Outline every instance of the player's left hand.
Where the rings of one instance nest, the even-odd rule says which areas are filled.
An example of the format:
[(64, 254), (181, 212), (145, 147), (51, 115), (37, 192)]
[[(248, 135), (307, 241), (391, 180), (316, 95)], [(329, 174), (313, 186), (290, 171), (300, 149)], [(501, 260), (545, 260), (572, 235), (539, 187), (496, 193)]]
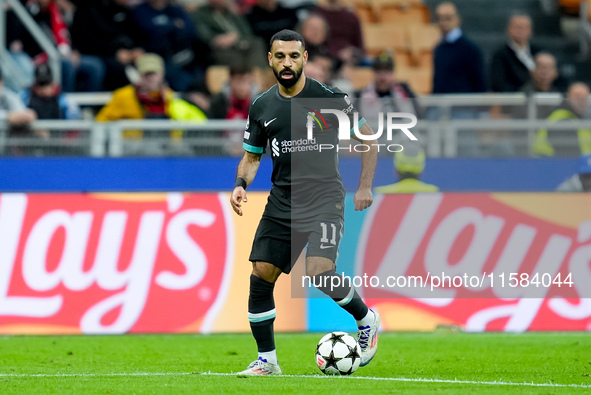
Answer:
[(373, 202), (373, 195), (371, 189), (367, 188), (368, 189), (358, 189), (354, 196), (354, 203), (356, 211), (362, 211), (371, 206)]
[(230, 200), (231, 205), (236, 214), (240, 216), (244, 215), (243, 214), (242, 208), (242, 202), (246, 203), (247, 201), (246, 191), (242, 187), (238, 186), (240, 187), (235, 187), (232, 193)]

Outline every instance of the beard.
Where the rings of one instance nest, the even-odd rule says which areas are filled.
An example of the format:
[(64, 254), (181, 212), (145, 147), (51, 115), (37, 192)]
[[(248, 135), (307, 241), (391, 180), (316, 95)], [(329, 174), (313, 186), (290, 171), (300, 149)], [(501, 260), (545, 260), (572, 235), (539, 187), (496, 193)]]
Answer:
[[(299, 80), (302, 74), (303, 66), (298, 70), (284, 69), (279, 72), (273, 67), (273, 71), (277, 80), (279, 84), (286, 88), (290, 88), (294, 86)], [(291, 74), (293, 78), (287, 79), (283, 79), (282, 76), (286, 74)]]

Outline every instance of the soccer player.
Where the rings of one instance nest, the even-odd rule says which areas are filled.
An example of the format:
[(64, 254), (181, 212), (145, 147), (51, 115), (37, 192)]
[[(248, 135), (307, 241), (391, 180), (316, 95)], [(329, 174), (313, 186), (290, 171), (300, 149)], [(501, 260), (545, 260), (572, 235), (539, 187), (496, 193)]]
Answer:
[[(250, 108), (243, 144), (245, 152), (238, 166), (235, 186), (231, 198), (231, 206), (238, 215), (243, 215), (243, 203), (247, 202), (246, 188), (255, 178), (267, 141), (271, 145), (273, 165), (272, 178), (273, 184), (264, 213), (256, 232), (250, 257), (253, 269), (250, 278), (250, 291), (248, 305), (248, 316), (252, 332), (258, 347), (258, 358), (238, 375), (262, 375), (281, 374), (275, 348), (273, 324), (276, 315), (273, 295), (274, 285), (281, 272), (288, 274), (306, 245), (306, 274), (313, 279), (313, 284), (354, 317), (358, 327), (358, 340), (361, 350), (361, 366), (368, 365), (377, 350), (379, 315), (367, 307), (348, 280), (341, 283), (342, 278), (336, 274), (336, 257), (343, 229), (345, 191), (338, 169), (338, 149), (323, 149), (319, 147), (338, 147), (337, 131), (324, 122), (326, 129), (315, 133), (313, 139), (306, 139), (311, 108), (292, 106), (298, 99), (315, 99), (347, 115), (352, 126), (354, 109), (347, 95), (305, 76), (303, 69), (308, 57), (302, 35), (290, 30), (282, 30), (271, 38), (268, 59), (278, 83), (254, 99)], [(361, 154), (362, 169), (358, 188), (354, 197), (355, 210), (361, 211), (369, 207), (373, 200), (371, 189), (378, 153), (373, 147)], [(362, 117), (358, 122), (359, 133), (366, 136), (374, 133)], [(325, 115), (326, 119), (334, 125), (337, 116)], [(337, 282), (340, 286), (332, 288)]]

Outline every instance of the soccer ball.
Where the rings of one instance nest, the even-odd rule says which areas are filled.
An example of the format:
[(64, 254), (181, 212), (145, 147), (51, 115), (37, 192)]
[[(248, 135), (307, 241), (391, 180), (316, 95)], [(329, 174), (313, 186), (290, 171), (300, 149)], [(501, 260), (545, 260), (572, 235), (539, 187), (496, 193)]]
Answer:
[(332, 332), (324, 336), (319, 342), (316, 349), (315, 359), (318, 367), (324, 373), (328, 375), (349, 375), (356, 371), (359, 366), (361, 361), (359, 344), (355, 338), (344, 332)]

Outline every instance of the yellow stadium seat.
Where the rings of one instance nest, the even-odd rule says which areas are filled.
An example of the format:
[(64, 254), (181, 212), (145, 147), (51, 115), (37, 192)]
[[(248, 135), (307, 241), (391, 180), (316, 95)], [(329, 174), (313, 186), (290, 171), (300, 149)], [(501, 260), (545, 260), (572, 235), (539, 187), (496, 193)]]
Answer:
[(409, 67), (413, 66), (413, 59), (410, 52), (406, 50), (403, 50), (399, 49), (394, 52), (393, 56), (396, 67), (398, 66), (405, 67)]
[(423, 6), (400, 7), (396, 6), (383, 6), (375, 11), (378, 16), (379, 14), (379, 21), (383, 23), (396, 23), (400, 24), (423, 23), (428, 23), (429, 17), (428, 9)]
[(376, 56), (386, 50), (390, 50), (394, 52), (404, 52), (408, 50), (405, 34), (404, 27), (400, 25), (394, 24), (377, 23), (375, 24), (366, 24), (362, 25), (363, 32), (366, 51), (370, 56)]
[(432, 67), (417, 67), (415, 68), (397, 68), (395, 72), (396, 78), (400, 81), (407, 82), (413, 90), (418, 94), (430, 94), (432, 90)]
[(424, 67), (431, 66), (433, 61), (433, 51), (435, 47), (441, 39), (441, 34), (437, 25), (411, 24), (411, 25), (406, 26), (410, 52), (412, 56), (414, 64), (420, 67)]
[(580, 6), (581, 0), (559, 0), (559, 5), (566, 13), (571, 14), (578, 14), (580, 10)]
[(355, 90), (360, 90), (364, 88), (372, 82), (374, 78), (374, 73), (372, 68), (368, 67), (357, 67), (352, 69), (351, 76), (351, 82)]
[(371, 2), (374, 7), (379, 8), (383, 7), (394, 6), (402, 8), (407, 8), (419, 6), (424, 6), (423, 0), (365, 0)]
[(375, 22), (375, 18), (373, 10), (371, 7), (364, 5), (359, 5), (354, 8), (354, 12), (359, 19), (362, 24)]

